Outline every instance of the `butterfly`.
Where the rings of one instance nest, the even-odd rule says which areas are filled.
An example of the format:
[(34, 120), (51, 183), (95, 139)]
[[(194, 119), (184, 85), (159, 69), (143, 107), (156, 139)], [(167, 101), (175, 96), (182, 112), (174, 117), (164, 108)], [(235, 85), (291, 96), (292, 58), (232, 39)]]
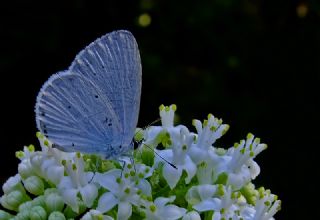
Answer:
[(51, 76), (43, 86), (38, 94), (35, 107), (36, 121), (38, 130), (54, 143), (57, 148), (67, 152), (80, 151), (78, 152), (93, 154), (99, 154), (109, 159), (116, 158), (130, 151), (133, 147), (133, 138), (137, 124), (139, 112), (142, 80), (142, 71), (139, 51), (137, 43), (134, 37), (129, 31), (123, 30), (119, 30), (107, 34), (96, 40), (82, 50), (76, 57), (69, 68), (65, 71), (59, 72)]

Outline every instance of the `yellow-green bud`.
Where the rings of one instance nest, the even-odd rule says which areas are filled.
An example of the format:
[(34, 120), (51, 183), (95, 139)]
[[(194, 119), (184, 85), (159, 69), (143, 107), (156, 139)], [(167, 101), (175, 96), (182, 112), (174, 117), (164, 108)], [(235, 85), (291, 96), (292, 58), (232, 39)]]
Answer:
[(47, 213), (43, 207), (39, 206), (37, 206), (33, 207), (30, 211), (30, 220), (46, 220), (47, 218)]
[(26, 209), (28, 210), (24, 210), (20, 212), (16, 215), (14, 219), (17, 220), (29, 220), (30, 218), (30, 209)]
[(27, 191), (35, 195), (39, 195), (43, 194), (44, 190), (44, 184), (42, 180), (37, 176), (33, 176), (29, 177), (24, 181), (24, 185)]
[(2, 210), (0, 210), (0, 220), (7, 220), (12, 219), (13, 216), (10, 214)]
[(61, 196), (56, 193), (51, 193), (45, 197), (45, 205), (46, 209), (49, 213), (55, 211), (62, 211), (63, 207), (64, 207), (64, 203), (62, 198), (61, 197)]
[(48, 220), (66, 220), (66, 219), (63, 213), (56, 211), (53, 212), (49, 215)]
[(34, 206), (32, 201), (27, 201), (29, 202), (26, 202), (20, 205), (19, 208), (19, 212), (21, 212), (25, 210), (32, 210), (30, 209)]
[(1, 205), (6, 208), (10, 210), (18, 210), (19, 205), (25, 202), (26, 200), (25, 195), (20, 191), (13, 191), (8, 194), (1, 197)]

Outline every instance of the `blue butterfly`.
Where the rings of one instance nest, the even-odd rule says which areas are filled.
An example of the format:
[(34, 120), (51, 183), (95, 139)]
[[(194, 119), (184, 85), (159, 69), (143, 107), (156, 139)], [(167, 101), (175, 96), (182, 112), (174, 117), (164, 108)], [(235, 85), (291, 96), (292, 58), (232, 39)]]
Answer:
[(142, 71), (139, 50), (135, 39), (129, 31), (119, 30), (107, 34), (96, 40), (78, 54), (68, 70), (54, 74), (48, 80), (41, 89), (38, 95), (35, 108), (37, 128), (43, 134), (59, 148), (64, 151), (79, 151), (85, 153), (101, 154), (106, 158), (115, 158), (126, 153), (133, 148), (132, 140), (134, 135), (138, 119), (141, 92), (142, 76)]

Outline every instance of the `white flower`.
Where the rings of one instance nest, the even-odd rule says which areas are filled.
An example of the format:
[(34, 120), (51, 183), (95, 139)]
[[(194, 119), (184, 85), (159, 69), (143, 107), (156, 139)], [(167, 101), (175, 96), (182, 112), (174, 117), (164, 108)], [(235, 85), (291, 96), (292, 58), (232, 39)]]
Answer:
[(200, 212), (205, 212), (210, 210), (214, 211), (213, 220), (218, 220), (223, 217), (226, 219), (232, 218), (238, 216), (239, 212), (239, 208), (234, 204), (236, 204), (234, 196), (232, 196), (232, 191), (231, 187), (226, 188), (225, 186), (221, 185), (203, 185), (199, 186), (195, 186), (190, 188), (186, 196), (186, 200), (191, 204), (194, 209)]
[[(114, 169), (102, 174), (98, 173), (94, 177), (93, 181), (98, 183), (104, 188), (109, 191), (105, 193), (99, 198), (97, 210), (104, 213), (110, 210), (118, 204), (117, 220), (126, 220), (131, 216), (132, 212), (132, 205), (136, 206), (140, 205), (141, 197), (138, 195), (144, 190), (149, 193), (149, 187), (143, 184), (139, 186), (139, 180), (130, 177), (137, 175), (130, 168), (129, 172), (118, 169)], [(138, 188), (138, 186), (143, 187), (143, 189)]]
[(90, 208), (93, 204), (94, 201), (98, 195), (98, 188), (96, 184), (92, 183), (92, 179), (94, 174), (91, 172), (84, 172), (84, 162), (82, 157), (79, 152), (74, 159), (74, 163), (71, 161), (66, 161), (66, 171), (69, 176), (64, 176), (58, 186), (59, 191), (65, 203), (69, 205), (77, 213), (79, 209), (78, 198), (78, 193), (80, 193), (82, 199), (86, 206)]
[[(189, 133), (187, 129), (181, 126), (180, 133), (180, 137), (175, 137), (176, 141), (172, 145), (171, 149), (157, 151), (160, 156), (156, 158), (155, 167), (160, 163), (164, 163), (163, 170), (163, 175), (171, 189), (175, 187), (179, 180), (182, 174), (182, 171), (185, 170), (187, 174), (185, 181), (186, 184), (190, 183), (191, 180), (196, 173), (197, 168), (196, 166), (187, 153), (190, 146), (193, 140), (193, 135)], [(163, 161), (162, 157), (163, 158), (167, 161)]]
[(198, 212), (194, 211), (192, 211), (187, 213), (183, 216), (182, 220), (201, 220), (201, 218)]
[(166, 106), (161, 105), (159, 108), (162, 126), (151, 126), (147, 128), (145, 133), (144, 134), (144, 140), (145, 138), (144, 144), (150, 146), (157, 146), (161, 142), (164, 147), (168, 147), (172, 145), (176, 142), (179, 142), (180, 132), (180, 131), (182, 127), (186, 129), (188, 129), (186, 127), (182, 125), (174, 126), (174, 113), (176, 110), (176, 105)]
[(239, 144), (235, 143), (234, 147), (228, 149), (226, 156), (228, 156), (230, 159), (227, 164), (226, 170), (229, 174), (228, 183), (233, 186), (237, 189), (239, 189), (251, 180), (255, 178), (259, 173), (260, 169), (257, 163), (252, 159), (262, 151), (267, 148), (267, 144), (260, 144), (260, 138), (255, 138), (250, 132), (247, 136), (247, 140), (242, 140)]
[(277, 196), (272, 194), (271, 194), (270, 190), (264, 190), (264, 188), (261, 188), (257, 191), (259, 191), (259, 197), (257, 200), (255, 205), (255, 209), (256, 211), (252, 220), (271, 220), (277, 211), (279, 211), (281, 207), (281, 201), (279, 200), (277, 200)]
[(16, 176), (11, 177), (3, 184), (2, 189), (5, 194), (7, 194), (15, 190), (18, 190), (23, 192), (25, 191), (23, 187), (21, 182), (21, 178), (19, 174), (14, 175)]
[(96, 210), (91, 210), (87, 212), (81, 219), (82, 220), (113, 220), (113, 218), (109, 216), (105, 215), (103, 215), (100, 211)]
[(144, 204), (144, 208), (140, 209), (145, 213), (146, 217), (145, 219), (150, 220), (164, 220), (162, 219), (171, 220), (175, 220), (180, 218), (183, 217), (186, 212), (186, 209), (178, 207), (179, 206), (169, 204), (168, 206), (167, 203), (172, 202), (175, 200), (175, 196), (172, 196), (169, 198), (160, 197), (156, 198), (154, 202), (147, 202)]
[(42, 149), (43, 150), (35, 152), (33, 146), (25, 147), (23, 152), (21, 151), (16, 153), (17, 156), (21, 161), (18, 167), (19, 172), (24, 179), (25, 179), (31, 176), (37, 175), (56, 185), (59, 183), (64, 174), (64, 168), (61, 163), (64, 160), (72, 158), (74, 155), (74, 153), (66, 153), (52, 147), (52, 143), (42, 135), (38, 131), (37, 135)]

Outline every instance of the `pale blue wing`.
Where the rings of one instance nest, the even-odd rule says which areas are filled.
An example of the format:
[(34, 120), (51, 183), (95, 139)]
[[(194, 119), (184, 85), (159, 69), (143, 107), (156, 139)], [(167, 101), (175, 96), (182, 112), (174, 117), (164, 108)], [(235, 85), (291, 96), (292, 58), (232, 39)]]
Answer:
[(47, 136), (52, 141), (64, 150), (71, 151), (78, 151), (92, 153), (103, 153), (107, 158), (117, 156), (128, 150), (131, 141), (133, 137), (138, 118), (141, 89), (141, 66), (139, 53), (136, 41), (129, 31), (116, 31), (101, 37), (91, 44), (78, 54), (68, 71), (53, 75), (45, 84), (38, 95), (36, 107), (36, 118), (38, 129)]
[(90, 81), (94, 83), (109, 100), (110, 105), (115, 112), (119, 119), (122, 129), (118, 130), (121, 134), (121, 146), (127, 146), (131, 143), (137, 123), (140, 103), (141, 87), (141, 78), (142, 74), (140, 56), (137, 44), (132, 34), (127, 31), (122, 30), (110, 33), (98, 39), (79, 53), (69, 69), (70, 72), (81, 75)]

